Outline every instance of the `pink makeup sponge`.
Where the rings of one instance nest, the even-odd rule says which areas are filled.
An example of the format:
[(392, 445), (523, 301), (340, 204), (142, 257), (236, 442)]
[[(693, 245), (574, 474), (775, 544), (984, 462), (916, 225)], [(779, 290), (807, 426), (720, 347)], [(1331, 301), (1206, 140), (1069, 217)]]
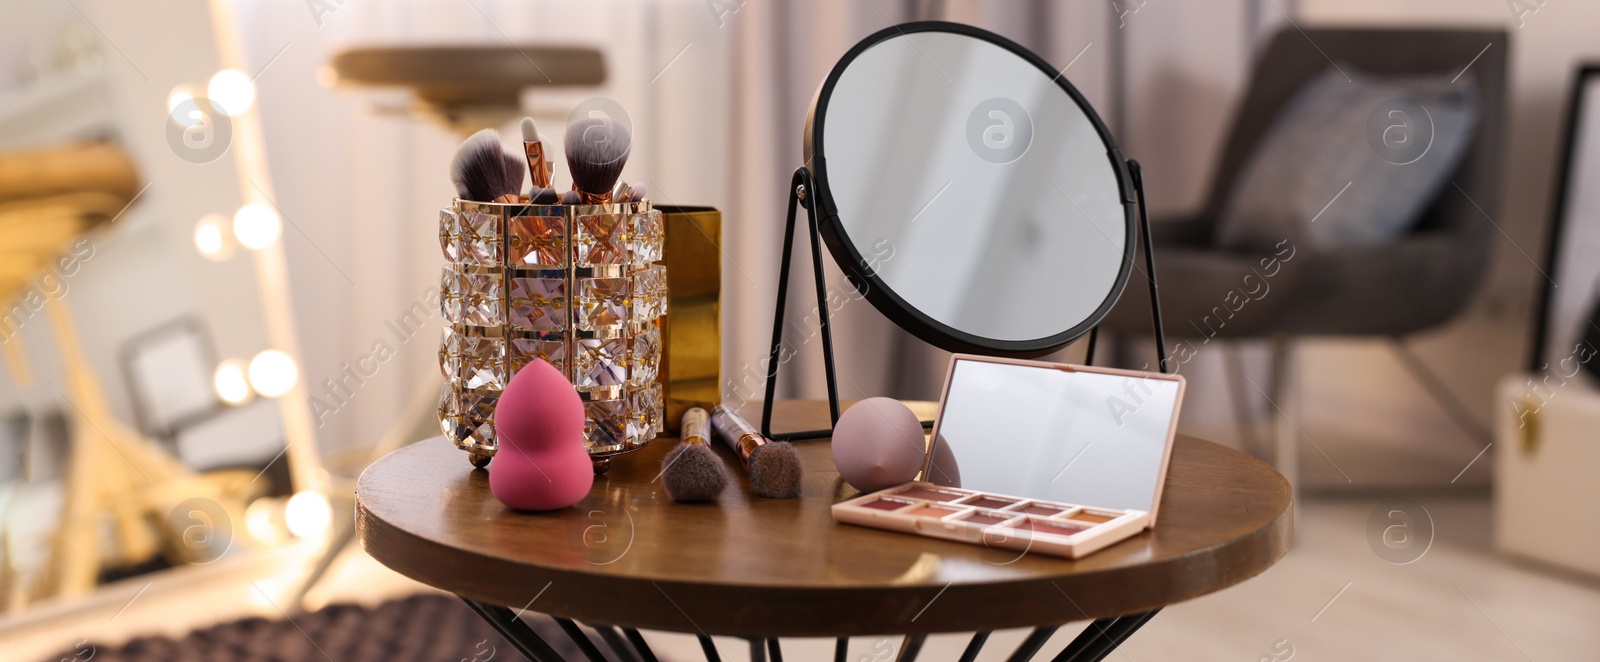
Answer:
[(877, 397), (863, 400), (852, 406), (843, 413), (834, 429), (831, 445), (832, 456), (839, 473), (850, 485), (863, 492), (872, 492), (912, 480), (923, 463), (926, 450), (925, 436), (918, 418), (907, 406), (892, 398)]
[(489, 471), (490, 488), (496, 498), (511, 508), (535, 511), (561, 509), (575, 504), (587, 494), (593, 483), (593, 467), (584, 445), (584, 409), (576, 390), (563, 374), (547, 362), (535, 359), (516, 373), (503, 392), (496, 408), (493, 422), (500, 445)]
[(924, 477), (925, 481), (948, 487), (961, 488), (961, 480), (959, 468), (946, 440), (941, 436), (934, 442), (933, 459), (929, 474)]

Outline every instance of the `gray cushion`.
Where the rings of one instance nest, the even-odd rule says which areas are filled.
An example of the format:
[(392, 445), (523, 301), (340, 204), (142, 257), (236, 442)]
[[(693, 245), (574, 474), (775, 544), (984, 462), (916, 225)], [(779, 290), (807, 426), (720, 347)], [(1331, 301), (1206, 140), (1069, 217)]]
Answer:
[(1215, 242), (1232, 249), (1270, 247), (1283, 240), (1320, 248), (1381, 243), (1406, 235), (1460, 164), (1473, 135), (1477, 117), (1477, 92), (1471, 76), (1451, 83), (1451, 76), (1394, 78), (1370, 77), (1344, 64), (1343, 73), (1331, 67), (1305, 84), (1279, 115), (1247, 161), (1220, 212)]

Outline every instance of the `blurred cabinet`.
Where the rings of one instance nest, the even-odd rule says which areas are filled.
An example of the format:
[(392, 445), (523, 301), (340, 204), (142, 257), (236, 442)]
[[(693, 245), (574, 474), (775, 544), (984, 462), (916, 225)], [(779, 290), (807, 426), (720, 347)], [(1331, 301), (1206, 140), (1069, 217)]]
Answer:
[(1494, 521), (1496, 548), (1502, 552), (1600, 576), (1600, 498), (1600, 392), (1580, 374), (1566, 377), (1552, 370), (1539, 375), (1518, 374), (1504, 378), (1497, 387), (1495, 416)]

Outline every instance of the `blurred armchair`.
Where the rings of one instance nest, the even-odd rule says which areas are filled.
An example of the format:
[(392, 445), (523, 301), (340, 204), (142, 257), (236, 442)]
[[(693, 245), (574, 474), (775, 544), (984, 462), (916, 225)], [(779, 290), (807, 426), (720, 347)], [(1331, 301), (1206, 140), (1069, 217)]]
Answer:
[[(1216, 340), (1271, 339), (1273, 347), (1272, 395), (1245, 389), (1238, 355), (1230, 346), (1227, 360), (1237, 417), (1247, 445), (1254, 446), (1245, 401), (1258, 395), (1269, 397), (1278, 413), (1273, 456), (1278, 469), (1295, 482), (1297, 431), (1283, 410), (1295, 338), (1307, 336), (1387, 336), (1407, 368), (1466, 431), (1487, 440), (1487, 431), (1404, 343), (1403, 337), (1448, 323), (1468, 305), (1486, 273), (1495, 228), (1490, 216), (1500, 199), (1507, 33), (1498, 29), (1322, 29), (1279, 31), (1261, 53), (1227, 139), (1204, 206), (1195, 217), (1156, 224), (1153, 233), (1162, 308), (1168, 338)], [(1456, 76), (1476, 89), (1476, 123), (1459, 164), (1407, 232), (1392, 241), (1324, 246), (1299, 242), (1274, 249), (1228, 248), (1218, 229), (1241, 174), (1277, 119), (1309, 82), (1331, 67), (1383, 77)], [(1142, 297), (1125, 297), (1102, 325), (1116, 336), (1148, 332), (1148, 306)], [(1241, 304), (1227, 299), (1230, 292), (1270, 287), (1270, 291)]]

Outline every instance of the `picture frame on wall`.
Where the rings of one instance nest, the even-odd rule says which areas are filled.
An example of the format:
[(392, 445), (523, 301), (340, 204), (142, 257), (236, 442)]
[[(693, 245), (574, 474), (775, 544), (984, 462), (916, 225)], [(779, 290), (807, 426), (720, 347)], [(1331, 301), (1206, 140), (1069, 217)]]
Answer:
[(1569, 101), (1564, 152), (1557, 166), (1553, 215), (1545, 260), (1545, 275), (1528, 369), (1537, 374), (1549, 371), (1566, 378), (1580, 367), (1592, 374), (1600, 375), (1600, 359), (1593, 339), (1600, 335), (1594, 315), (1600, 302), (1600, 63), (1587, 63), (1577, 69)]

